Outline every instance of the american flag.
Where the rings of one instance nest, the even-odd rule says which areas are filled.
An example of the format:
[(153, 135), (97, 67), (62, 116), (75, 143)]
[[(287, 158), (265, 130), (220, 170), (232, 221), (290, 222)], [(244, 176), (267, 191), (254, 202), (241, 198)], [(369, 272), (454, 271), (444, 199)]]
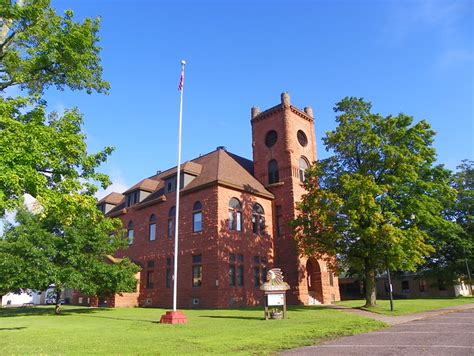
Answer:
[(181, 73), (180, 80), (178, 86), (178, 91), (181, 91), (183, 89), (184, 83), (184, 70), (182, 70)]

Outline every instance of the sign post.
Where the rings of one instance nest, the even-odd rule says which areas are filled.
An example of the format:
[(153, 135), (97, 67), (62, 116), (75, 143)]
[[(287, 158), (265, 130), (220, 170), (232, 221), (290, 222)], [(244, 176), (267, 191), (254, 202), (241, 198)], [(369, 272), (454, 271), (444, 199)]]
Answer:
[(264, 312), (265, 320), (272, 319), (284, 319), (286, 316), (286, 291), (290, 288), (288, 284), (283, 281), (283, 274), (279, 268), (275, 268), (268, 271), (267, 276), (267, 281), (259, 288), (265, 292), (264, 299), (264, 304), (265, 310)]

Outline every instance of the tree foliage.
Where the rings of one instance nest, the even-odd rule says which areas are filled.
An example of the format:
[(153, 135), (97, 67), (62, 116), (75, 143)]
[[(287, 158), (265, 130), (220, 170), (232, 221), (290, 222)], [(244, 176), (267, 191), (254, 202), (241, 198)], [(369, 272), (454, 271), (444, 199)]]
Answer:
[(433, 250), (429, 237), (430, 232), (450, 228), (450, 224), (441, 214), (444, 205), (454, 199), (454, 191), (448, 186), (449, 172), (439, 166), (434, 166), (435, 152), (432, 146), (434, 133), (424, 120), (413, 124), (413, 118), (402, 114), (385, 117), (371, 112), (371, 104), (356, 98), (345, 98), (335, 106), (338, 127), (323, 139), (327, 150), (332, 150), (334, 156), (318, 162), (307, 171), (306, 192), (298, 206), (299, 216), (293, 223), (300, 248), (306, 255), (314, 255), (331, 260), (331, 256), (337, 256), (340, 266), (364, 277), (366, 285), (366, 306), (376, 304), (375, 285), (376, 273), (385, 269), (387, 265), (392, 269), (406, 271), (415, 270)]
[[(126, 260), (116, 263), (107, 263), (108, 256), (126, 245), (119, 220), (105, 218), (97, 209), (94, 194), (98, 182), (104, 189), (110, 182), (107, 176), (95, 171), (113, 150), (109, 147), (95, 154), (88, 154), (82, 126), (83, 119), (78, 109), (66, 110), (64, 114), (48, 113), (46, 103), (42, 98), (44, 91), (50, 88), (106, 92), (110, 85), (102, 79), (98, 42), (99, 20), (86, 19), (81, 23), (74, 21), (73, 13), (69, 10), (61, 17), (51, 8), (49, 0), (0, 0), (0, 91), (13, 87), (21, 89), (25, 96), (13, 98), (3, 95), (0, 99), (0, 218), (8, 210), (19, 209), (16, 225), (9, 225), (0, 241), (0, 291), (27, 289), (43, 290), (51, 285), (55, 285), (58, 303), (60, 292), (65, 288), (73, 288), (90, 295), (100, 295), (134, 290), (136, 282), (134, 275), (139, 267)], [(38, 200), (39, 207), (33, 215), (21, 209), (24, 194), (29, 194)]]
[(41, 204), (46, 206), (52, 192), (67, 194), (74, 193), (79, 193), (92, 195), (97, 189), (93, 182), (98, 182), (104, 187), (110, 183), (107, 176), (96, 172), (96, 168), (103, 162), (112, 151), (112, 147), (107, 147), (102, 151), (95, 154), (88, 154), (82, 127), (83, 118), (77, 109), (68, 110), (61, 116), (56, 113), (47, 114), (45, 106), (36, 103), (33, 107), (27, 106), (33, 103), (26, 98), (8, 99), (0, 99), (0, 216), (7, 210), (18, 207), (23, 195), (27, 193), (39, 200)]
[(447, 220), (457, 222), (454, 228), (436, 233), (431, 240), (437, 251), (427, 259), (427, 263), (422, 267), (422, 271), (429, 276), (434, 276), (448, 284), (456, 283), (458, 279), (469, 282), (468, 267), (472, 274), (474, 266), (474, 161), (464, 160), (457, 168), (457, 172), (451, 176), (450, 183), (451, 187), (456, 191), (456, 199), (452, 204), (445, 206), (444, 214)]
[(135, 292), (136, 282), (134, 275), (140, 268), (125, 258), (114, 264), (110, 257), (120, 248), (125, 248), (127, 243), (123, 236), (120, 220), (106, 219), (96, 208), (94, 198), (82, 196), (83, 201), (78, 203), (74, 198), (63, 200), (58, 208), (36, 215), (21, 209), (17, 215), (17, 224), (8, 226), (4, 235), (0, 240), (0, 285), (4, 291), (14, 291), (23, 289), (44, 290), (54, 285), (56, 297), (56, 310), (59, 314), (59, 304), (61, 292), (66, 288), (72, 288), (88, 295), (101, 296), (121, 292)]
[(1, 0), (0, 8), (0, 91), (16, 85), (32, 94), (38, 95), (43, 93), (44, 89), (53, 86), (61, 90), (67, 87), (71, 89), (84, 89), (89, 93), (93, 91), (106, 92), (110, 85), (102, 79), (102, 68), (100, 64), (98, 41), (99, 19), (86, 19), (81, 23), (74, 21), (72, 10), (66, 11), (63, 16), (58, 16), (51, 7), (49, 0), (18, 0), (14, 2), (7, 0)]
[(107, 177), (95, 171), (113, 150), (109, 146), (97, 154), (87, 154), (85, 136), (82, 132), (82, 116), (77, 109), (68, 110), (62, 115), (53, 112), (48, 114), (46, 104), (40, 97), (50, 85), (60, 89), (82, 90), (104, 92), (110, 87), (102, 78), (98, 42), (99, 19), (85, 19), (82, 23), (74, 21), (73, 12), (69, 10), (62, 16), (57, 15), (48, 0), (0, 1), (0, 91), (13, 87), (18, 87), (30, 95), (15, 98), (2, 96), (0, 100), (0, 217), (8, 210), (21, 206), (21, 198), (27, 193), (38, 199), (43, 206), (47, 205), (48, 196), (53, 192), (68, 194), (93, 194), (95, 190), (94, 181), (104, 186), (110, 183)]

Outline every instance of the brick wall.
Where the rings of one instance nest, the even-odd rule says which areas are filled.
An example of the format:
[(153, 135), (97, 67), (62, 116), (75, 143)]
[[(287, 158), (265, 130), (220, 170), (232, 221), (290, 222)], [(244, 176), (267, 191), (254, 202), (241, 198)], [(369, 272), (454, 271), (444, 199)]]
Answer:
[[(299, 255), (293, 236), (293, 232), (288, 224), (296, 216), (295, 206), (305, 192), (304, 187), (300, 180), (300, 174), (299, 170), (300, 160), (303, 156), (311, 165), (316, 159), (316, 147), (312, 109), (301, 111), (290, 105), (288, 94), (282, 94), (282, 100), (281, 104), (262, 113), (253, 112), (252, 123), (253, 156), (255, 176), (275, 195), (273, 205), (274, 215), (273, 220), (277, 221), (276, 213), (279, 212), (281, 222), (278, 235), (277, 229), (274, 230), (275, 260), (275, 267), (281, 267), (287, 282), (292, 286), (288, 296), (288, 303), (293, 304), (308, 304), (308, 274), (306, 270), (306, 258)], [(332, 299), (339, 300), (337, 277), (334, 278), (334, 288), (325, 283), (327, 279), (326, 265), (324, 261), (318, 261), (321, 269), (322, 292), (320, 302), (329, 303)], [(269, 184), (268, 171), (268, 163), (272, 160), (277, 160), (279, 171), (279, 183)], [(266, 136), (270, 130), (276, 131), (278, 136), (276, 143), (269, 148), (265, 141)], [(303, 146), (298, 139), (299, 130), (306, 134), (307, 144)]]

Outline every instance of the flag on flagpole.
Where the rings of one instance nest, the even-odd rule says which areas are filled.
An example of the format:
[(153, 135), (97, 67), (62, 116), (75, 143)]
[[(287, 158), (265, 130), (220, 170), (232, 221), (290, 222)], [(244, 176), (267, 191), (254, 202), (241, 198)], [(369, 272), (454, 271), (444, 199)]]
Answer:
[(184, 83), (184, 69), (182, 69), (180, 77), (180, 80), (178, 86), (178, 91), (181, 91), (183, 89)]

